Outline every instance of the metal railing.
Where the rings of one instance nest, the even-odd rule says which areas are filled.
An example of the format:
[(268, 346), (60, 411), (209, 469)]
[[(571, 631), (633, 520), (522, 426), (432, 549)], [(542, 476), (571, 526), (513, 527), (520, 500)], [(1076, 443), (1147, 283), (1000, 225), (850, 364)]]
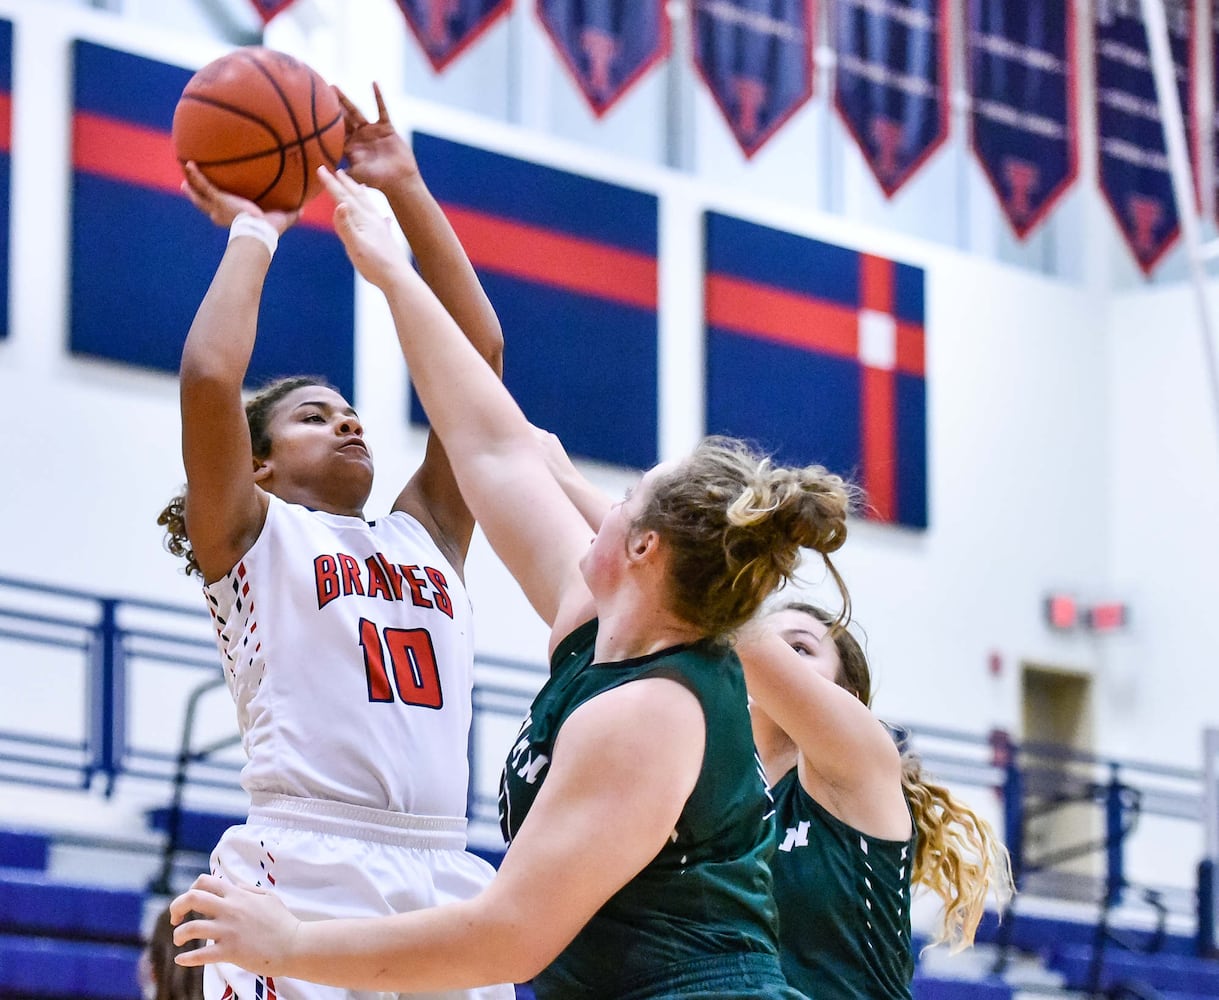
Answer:
[[(241, 758), (230, 699), (206, 697), (223, 686), (208, 616), (205, 611), (143, 600), (125, 599), (0, 577), (0, 726), (0, 781), (113, 793), (119, 780), (134, 779), (161, 783), (170, 813), (169, 848), (174, 847), (174, 822), (188, 788), (238, 793)], [(1050, 886), (1043, 894), (1058, 893), (1050, 877), (1061, 866), (1088, 854), (1097, 857), (1099, 873), (1086, 878), (1106, 912), (1129, 896), (1142, 898), (1150, 890), (1176, 910), (1211, 901), (1209, 885), (1147, 886), (1129, 878), (1129, 850), (1142, 820), (1153, 815), (1197, 827), (1199, 871), (1208, 872), (1202, 845), (1205, 782), (1201, 771), (1128, 760), (1111, 760), (1057, 746), (1017, 744), (1003, 733), (975, 734), (918, 725), (911, 736), (928, 772), (945, 784), (990, 790), (998, 798), (1003, 833), (1022, 887)], [(542, 664), (480, 656), (476, 662), (470, 754), (469, 819), (487, 829), (497, 825), (497, 787), (500, 762), (545, 673)], [(1038, 819), (1068, 806), (1092, 808), (1097, 835), (1040, 852), (1027, 843), (1027, 832)], [(1209, 935), (1214, 922), (1198, 907), (1198, 928)]]

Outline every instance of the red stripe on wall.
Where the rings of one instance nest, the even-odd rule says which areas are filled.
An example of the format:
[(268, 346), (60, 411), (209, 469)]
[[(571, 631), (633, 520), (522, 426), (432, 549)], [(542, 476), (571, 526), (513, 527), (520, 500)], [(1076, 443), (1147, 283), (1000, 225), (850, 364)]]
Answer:
[(896, 368), (900, 372), (921, 377), (925, 376), (925, 333), (921, 325), (898, 320), (897, 324), (896, 341)]
[[(890, 315), (894, 315), (895, 303), (895, 266), (892, 261), (869, 255), (861, 255), (860, 296), (863, 308)], [(899, 320), (894, 317), (896, 323), (895, 368), (906, 374), (921, 376), (925, 375), (925, 344), (924, 331), (921, 325)]]
[(336, 206), (334, 200), (327, 192), (323, 190), (306, 204), (300, 215), (299, 223), (311, 228), (333, 230), (333, 213)]
[(621, 249), (513, 221), (495, 217), (447, 203), (444, 210), (473, 264), (503, 274), (654, 311), (658, 302), (658, 268), (656, 259), (646, 254)]
[[(896, 387), (894, 371), (861, 365), (861, 470), (868, 501), (874, 516), (883, 521), (893, 521), (896, 517)], [(863, 254), (860, 258), (860, 294), (861, 308), (892, 316), (894, 309), (894, 282), (895, 270), (893, 262), (884, 258)], [(903, 337), (900, 328), (895, 333), (895, 350), (899, 365), (903, 344)]]
[[(183, 175), (169, 134), (91, 113), (78, 111), (74, 114), (72, 143), (74, 168), (87, 173), (160, 191), (179, 194)], [(300, 222), (313, 228), (332, 228), (333, 200), (323, 194), (309, 201), (301, 215)]]
[(894, 310), (894, 265), (892, 261), (863, 253), (860, 257), (860, 296), (861, 308), (892, 315)]
[(705, 313), (708, 324), (784, 344), (841, 357), (856, 358), (858, 353), (858, 335), (857, 312), (855, 308), (810, 298), (741, 279), (712, 274), (707, 276), (705, 292)]
[(177, 160), (168, 134), (85, 112), (76, 112), (73, 124), (73, 165), (77, 169), (88, 173), (164, 191), (177, 192), (182, 181), (182, 170)]
[(893, 371), (861, 366), (862, 476), (868, 502), (875, 516), (880, 520), (891, 521), (896, 520), (896, 436), (895, 379)]
[(0, 93), (0, 152), (11, 152), (11, 124), (12, 98), (10, 93)]

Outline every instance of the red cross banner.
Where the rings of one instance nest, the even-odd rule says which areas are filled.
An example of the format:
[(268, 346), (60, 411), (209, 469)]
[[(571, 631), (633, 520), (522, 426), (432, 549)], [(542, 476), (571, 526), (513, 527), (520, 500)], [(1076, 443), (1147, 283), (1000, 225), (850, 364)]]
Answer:
[(877, 520), (923, 529), (928, 525), (924, 305), (925, 272), (920, 268), (715, 213), (706, 214), (706, 431), (754, 440), (783, 463), (821, 464), (860, 485), (865, 490), (868, 513)]

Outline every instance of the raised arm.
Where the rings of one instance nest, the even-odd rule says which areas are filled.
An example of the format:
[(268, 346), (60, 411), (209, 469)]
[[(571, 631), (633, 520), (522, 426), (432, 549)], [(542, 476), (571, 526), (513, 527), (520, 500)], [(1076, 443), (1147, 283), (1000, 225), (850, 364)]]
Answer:
[(885, 728), (868, 707), (850, 692), (813, 670), (809, 663), (763, 620), (752, 624), (739, 635), (735, 648), (743, 665), (749, 697), (794, 741), (799, 751), (800, 781), (813, 796), (847, 824), (875, 836), (905, 839), (909, 817), (901, 791), (901, 762), (897, 748)]
[[(192, 550), (206, 581), (212, 582), (228, 572), (257, 536), (265, 518), (267, 498), (255, 485), (250, 437), (242, 399), (242, 386), (254, 345), (259, 304), (272, 252), (256, 235), (232, 235), (214, 277), (188, 332), (180, 362), (180, 392), (183, 460), (187, 479), (186, 522)], [(240, 212), (268, 224), (279, 235), (295, 221), (295, 214), (264, 212), (250, 202), (215, 188), (192, 163), (186, 165), (183, 189), (193, 203), (216, 224), (228, 227)]]
[[(378, 119), (370, 123), (351, 100), (339, 90), (348, 132), (345, 151), (352, 179), (381, 191), (408, 241), (423, 279), (497, 376), (502, 376), (503, 338), (498, 319), (453, 228), (426, 185), (410, 145), (394, 128), (379, 87), (373, 84)], [(475, 522), (461, 494), (438, 435), (429, 433), (424, 460), (397, 498), (393, 509), (406, 510), (425, 524), (459, 567), (464, 561)]]
[(581, 473), (575, 466), (559, 438), (554, 433), (537, 428), (535, 434), (551, 474), (594, 532), (598, 530), (613, 501)]
[(549, 472), (532, 427), (501, 382), (405, 258), (362, 188), (341, 171), (337, 176), (323, 170), (319, 174), (336, 201), (335, 226), (359, 272), (385, 293), (406, 361), (422, 403), (444, 444), (464, 497), (491, 544), (542, 618), (553, 627), (561, 611), (566, 622), (574, 605), (587, 603), (589, 594), (578, 569), (580, 557), (588, 548), (592, 532)]

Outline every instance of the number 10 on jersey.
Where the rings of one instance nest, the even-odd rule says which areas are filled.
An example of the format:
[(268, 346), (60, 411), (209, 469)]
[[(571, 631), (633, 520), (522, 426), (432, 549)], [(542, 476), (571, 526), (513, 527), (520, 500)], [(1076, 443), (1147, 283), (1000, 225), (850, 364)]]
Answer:
[(373, 621), (361, 618), (360, 623), (360, 644), (364, 654), (369, 702), (393, 702), (397, 699), (408, 705), (437, 709), (444, 704), (434, 647), (429, 632), (425, 629), (379, 628)]

